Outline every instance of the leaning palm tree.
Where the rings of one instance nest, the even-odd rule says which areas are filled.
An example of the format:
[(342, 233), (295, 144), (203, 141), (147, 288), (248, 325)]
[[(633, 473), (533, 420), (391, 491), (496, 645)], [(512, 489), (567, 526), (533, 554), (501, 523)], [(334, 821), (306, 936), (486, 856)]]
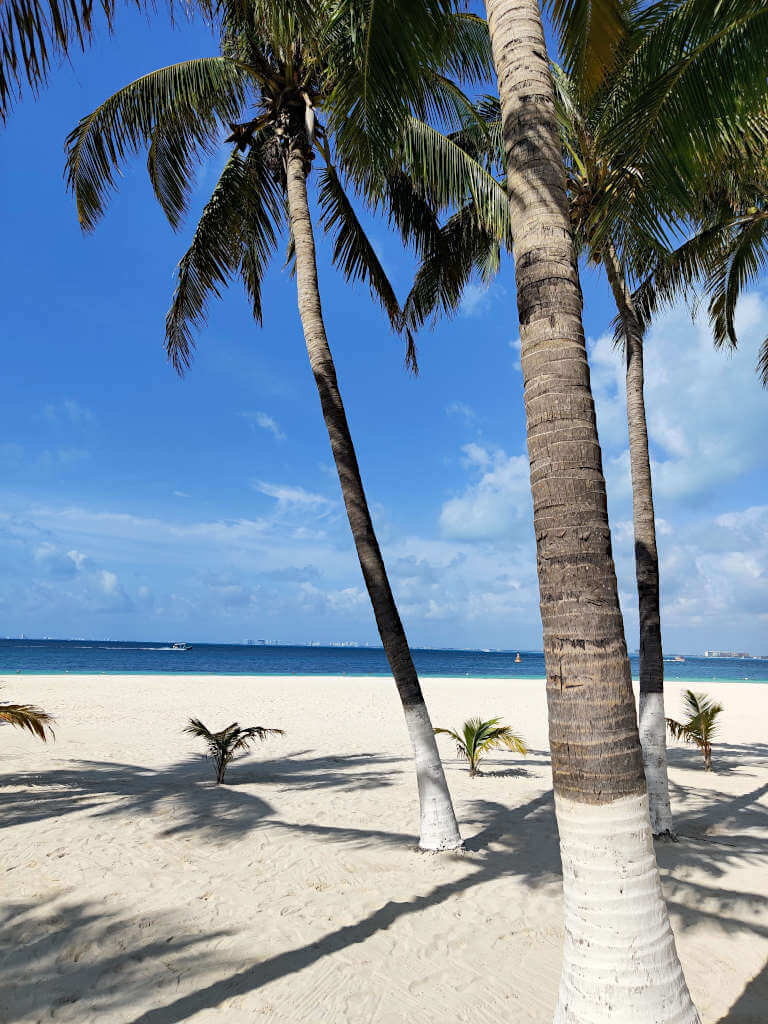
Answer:
[(469, 763), (469, 776), (473, 778), (480, 774), (479, 763), (490, 750), (508, 749), (516, 751), (524, 755), (527, 753), (525, 742), (518, 734), (514, 733), (511, 726), (500, 725), (501, 720), (498, 716), (486, 721), (478, 717), (468, 719), (463, 725), (461, 731), (439, 728), (435, 728), (435, 734), (447, 734), (455, 741), (458, 756)]
[(723, 709), (722, 704), (712, 701), (705, 693), (696, 693), (688, 688), (683, 695), (684, 709), (689, 717), (684, 723), (667, 717), (666, 724), (672, 737), (698, 746), (704, 757), (706, 771), (711, 770), (712, 749), (711, 744), (716, 733), (718, 724), (717, 719)]
[(245, 749), (257, 739), (263, 741), (270, 735), (284, 735), (284, 730), (259, 726), (241, 728), (238, 723), (233, 723), (221, 731), (213, 733), (198, 719), (192, 717), (183, 731), (204, 740), (207, 745), (207, 754), (214, 764), (217, 784), (222, 784), (228, 766), (238, 752)]
[(321, 226), (333, 237), (333, 260), (349, 280), (364, 279), (398, 329), (402, 315), (395, 293), (355, 212), (350, 191), (383, 206), (408, 243), (434, 222), (425, 193), (412, 186), (392, 145), (404, 136), (430, 130), (419, 118), (435, 112), (447, 116), (468, 102), (444, 71), (471, 81), (486, 72), (490, 63), (487, 28), (482, 20), (468, 15), (451, 17), (419, 5), (397, 17), (371, 6), (320, 0), (304, 3), (231, 0), (221, 11), (222, 56), (193, 60), (148, 74), (124, 88), (79, 122), (67, 140), (67, 174), (83, 229), (91, 230), (101, 216), (123, 159), (147, 145), (149, 172), (156, 196), (174, 227), (184, 214), (196, 160), (222, 145), (222, 124), (228, 124), (230, 155), (178, 269), (176, 288), (166, 322), (166, 352), (179, 372), (191, 363), (194, 330), (204, 323), (208, 298), (239, 276), (250, 299), (256, 321), (261, 322), (261, 282), (282, 230), (287, 227), (306, 347), (321, 404), (353, 538), (380, 635), (400, 695), (415, 756), (421, 810), (420, 845), (426, 850), (456, 849), (461, 840), (429, 716), (372, 523), (323, 321), (307, 181), (317, 157), (321, 166), (317, 187)]
[(605, 488), (582, 322), (582, 305), (553, 85), (538, 0), (486, 0), (500, 99), (515, 262), (523, 376), (547, 684), (551, 756), (565, 895), (565, 946), (556, 1022), (607, 1020), (616, 1014), (641, 1024), (664, 1021), (692, 1024), (699, 1021), (682, 973), (655, 862), (644, 772), (608, 522)]
[(54, 739), (52, 724), (54, 720), (52, 716), (40, 708), (33, 705), (23, 705), (0, 702), (0, 721), (29, 732), (36, 736), (45, 743), (47, 739), (47, 732)]

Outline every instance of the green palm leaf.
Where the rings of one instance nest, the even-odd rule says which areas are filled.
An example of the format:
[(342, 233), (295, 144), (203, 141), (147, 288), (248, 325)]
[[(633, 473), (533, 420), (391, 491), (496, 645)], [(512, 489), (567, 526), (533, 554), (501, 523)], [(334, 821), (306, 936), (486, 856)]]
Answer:
[(319, 177), (319, 201), (322, 209), (321, 222), (322, 228), (334, 238), (333, 260), (348, 281), (365, 280), (387, 314), (394, 330), (401, 330), (401, 310), (393, 288), (358, 218), (333, 166), (327, 165)]
[(85, 231), (92, 230), (104, 212), (107, 196), (115, 186), (115, 177), (127, 157), (134, 154), (144, 145), (151, 144), (149, 168), (156, 194), (174, 225), (185, 208), (193, 168), (200, 159), (212, 150), (223, 123), (237, 120), (253, 80), (242, 66), (225, 57), (210, 57), (183, 62), (148, 74), (117, 92), (81, 121), (67, 138), (66, 176), (68, 185), (75, 195), (80, 223)]
[(506, 748), (525, 755), (527, 751), (525, 741), (508, 726), (500, 725), (501, 719), (497, 717), (486, 721), (478, 717), (469, 719), (463, 725), (461, 731), (439, 728), (434, 729), (435, 734), (447, 734), (455, 741), (458, 757), (469, 762), (470, 774), (473, 777), (479, 774), (478, 764), (488, 751)]
[(221, 297), (221, 291), (239, 271), (250, 297), (254, 316), (261, 323), (261, 282), (275, 249), (284, 214), (282, 196), (269, 161), (269, 140), (265, 139), (261, 145), (254, 145), (244, 157), (237, 149), (232, 153), (202, 214), (189, 248), (178, 265), (176, 287), (166, 321), (166, 350), (173, 366), (181, 373), (189, 366), (194, 345), (194, 333), (205, 324), (209, 295)]
[(723, 709), (722, 705), (711, 700), (706, 694), (697, 693), (689, 689), (683, 693), (683, 704), (688, 716), (686, 720), (682, 722), (669, 718), (665, 719), (668, 729), (672, 737), (698, 746), (704, 755), (706, 771), (711, 769), (711, 744), (717, 732), (718, 726), (717, 720)]
[(429, 125), (411, 117), (406, 126), (403, 144), (405, 170), (418, 182), (423, 183), (431, 199), (439, 208), (462, 207), (471, 199), (476, 220), (498, 239), (509, 236), (509, 200), (504, 186), (467, 153), (458, 143)]
[(238, 751), (245, 749), (255, 740), (265, 740), (271, 735), (284, 735), (284, 730), (259, 726), (241, 728), (236, 721), (219, 732), (212, 732), (198, 719), (192, 717), (184, 728), (183, 732), (204, 740), (207, 746), (207, 756), (214, 762), (217, 784), (223, 782), (226, 770)]

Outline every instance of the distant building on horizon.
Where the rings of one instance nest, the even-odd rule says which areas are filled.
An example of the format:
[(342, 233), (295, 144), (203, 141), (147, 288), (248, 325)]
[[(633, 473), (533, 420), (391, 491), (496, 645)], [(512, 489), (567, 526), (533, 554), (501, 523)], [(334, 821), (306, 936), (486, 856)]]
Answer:
[(750, 659), (751, 655), (747, 652), (733, 652), (723, 651), (707, 650), (703, 653), (705, 658), (725, 658), (746, 659)]

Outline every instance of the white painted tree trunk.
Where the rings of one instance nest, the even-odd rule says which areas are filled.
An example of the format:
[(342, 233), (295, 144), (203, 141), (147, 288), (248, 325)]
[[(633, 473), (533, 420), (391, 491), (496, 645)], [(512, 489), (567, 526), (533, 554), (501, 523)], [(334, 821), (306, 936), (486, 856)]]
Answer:
[(641, 693), (639, 697), (639, 733), (642, 750), (644, 768), (649, 797), (651, 827), (654, 837), (663, 835), (674, 837), (668, 785), (667, 758), (665, 738), (666, 727), (663, 692)]
[(555, 1024), (700, 1024), (700, 1019), (688, 993), (662, 893), (649, 824), (648, 798), (644, 793), (597, 805), (581, 803), (559, 796), (555, 796), (563, 868), (565, 921), (564, 960)]
[(426, 706), (422, 703), (404, 707), (407, 727), (414, 754), (420, 805), (420, 849), (432, 852), (459, 849), (462, 845), (433, 729)]

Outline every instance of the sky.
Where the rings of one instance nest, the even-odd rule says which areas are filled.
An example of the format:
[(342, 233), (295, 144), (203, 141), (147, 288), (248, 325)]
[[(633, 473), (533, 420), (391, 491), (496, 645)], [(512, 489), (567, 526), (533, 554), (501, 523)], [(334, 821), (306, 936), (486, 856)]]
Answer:
[[(125, 10), (114, 34), (54, 73), (48, 90), (19, 104), (0, 133), (3, 392), (0, 419), (0, 635), (203, 641), (376, 641), (376, 630), (351, 540), (301, 332), (293, 282), (277, 260), (266, 281), (264, 326), (256, 327), (237, 284), (213, 305), (190, 372), (181, 380), (167, 364), (161, 343), (174, 272), (225, 153), (202, 166), (191, 221), (174, 235), (151, 194), (143, 154), (130, 161), (105, 218), (92, 236), (82, 236), (62, 175), (66, 132), (113, 91), (146, 72), (184, 58), (215, 53), (215, 44), (202, 25), (171, 27)], [(407, 632), (413, 645), (537, 650), (541, 642), (513, 272), (509, 261), (491, 286), (470, 285), (459, 316), (418, 337), (421, 373), (416, 379), (404, 370), (402, 346), (364, 288), (348, 286), (332, 266), (319, 231), (320, 285), (329, 338), (375, 524)], [(745, 297), (738, 315), (743, 347), (731, 356), (714, 351), (706, 323), (681, 307), (658, 318), (646, 343), (647, 402), (661, 562), (663, 628), (666, 653), (701, 653), (706, 647), (768, 654), (768, 398), (753, 370), (768, 320), (768, 282)], [(586, 324), (620, 591), (629, 648), (638, 646), (623, 369), (610, 341), (611, 298), (604, 278), (583, 267)], [(401, 298), (409, 287), (414, 262), (384, 223), (372, 222), (373, 242)]]

